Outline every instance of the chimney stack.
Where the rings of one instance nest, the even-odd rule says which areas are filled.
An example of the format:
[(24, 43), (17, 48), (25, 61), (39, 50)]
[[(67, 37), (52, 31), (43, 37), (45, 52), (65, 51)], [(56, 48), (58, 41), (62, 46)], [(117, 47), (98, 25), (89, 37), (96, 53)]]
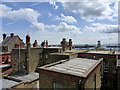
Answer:
[(26, 44), (30, 43), (30, 36), (28, 35), (26, 35)]
[(41, 44), (42, 47), (45, 47), (45, 39)]
[(73, 49), (72, 48), (72, 39), (69, 39), (69, 50)]
[(33, 44), (33, 47), (37, 47), (38, 45), (37, 44), (37, 40), (35, 40)]
[(14, 37), (14, 33), (12, 33), (10, 35), (12, 39)]
[(63, 38), (63, 40), (61, 42), (61, 46), (63, 51), (67, 50), (66, 49), (66, 45), (67, 43), (65, 38)]
[(4, 32), (3, 37), (3, 41), (6, 37), (6, 34)]
[(48, 47), (48, 41), (46, 39), (46, 47)]

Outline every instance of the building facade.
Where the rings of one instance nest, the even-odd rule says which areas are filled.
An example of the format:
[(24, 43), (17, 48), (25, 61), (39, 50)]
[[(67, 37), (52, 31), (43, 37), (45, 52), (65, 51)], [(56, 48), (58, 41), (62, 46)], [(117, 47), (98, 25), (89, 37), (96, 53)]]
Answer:
[(117, 71), (116, 66), (117, 60), (117, 56), (119, 56), (119, 54), (115, 53), (110, 53), (110, 51), (89, 51), (86, 53), (79, 53), (78, 57), (79, 56), (81, 58), (87, 58), (96, 59), (103, 58), (103, 73), (101, 77), (102, 83), (102, 88), (105, 89), (109, 89), (110, 88), (116, 90), (117, 88), (117, 81), (116, 83), (117, 79)]

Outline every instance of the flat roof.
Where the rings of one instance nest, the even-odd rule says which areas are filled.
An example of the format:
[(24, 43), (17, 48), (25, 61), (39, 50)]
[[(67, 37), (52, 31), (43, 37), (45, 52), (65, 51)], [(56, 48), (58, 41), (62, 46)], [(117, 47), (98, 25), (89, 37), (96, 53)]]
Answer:
[(100, 60), (96, 60), (84, 58), (75, 58), (73, 59), (72, 59), (61, 62), (60, 61), (57, 63), (52, 64), (41, 67), (40, 68), (40, 69), (53, 71), (62, 73), (69, 74), (82, 77), (87, 77), (90, 72), (102, 61)]
[(10, 88), (20, 83), (21, 82), (12, 81), (14, 80), (2, 79), (4, 78), (0, 79), (0, 85), (2, 85), (2, 88)]
[(95, 50), (91, 50), (93, 51), (89, 51), (86, 53), (92, 53), (105, 54), (120, 54), (120, 52), (119, 51), (115, 51), (115, 53), (112, 52), (114, 51), (109, 51), (101, 50), (103, 51), (99, 50), (101, 51)]
[(35, 80), (39, 78), (39, 73), (31, 72), (33, 73), (30, 73), (26, 75), (12, 75), (12, 77), (16, 77), (14, 78), (21, 80), (25, 82), (30, 82)]

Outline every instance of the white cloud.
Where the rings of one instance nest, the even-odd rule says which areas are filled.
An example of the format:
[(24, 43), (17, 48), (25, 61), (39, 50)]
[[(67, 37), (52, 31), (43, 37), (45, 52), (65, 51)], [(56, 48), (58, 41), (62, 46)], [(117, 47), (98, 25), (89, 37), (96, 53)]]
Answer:
[(58, 16), (54, 19), (59, 20), (60, 20), (64, 21), (68, 23), (77, 23), (77, 20), (72, 16), (66, 16), (63, 14), (61, 14), (61, 17), (58, 17)]
[(58, 31), (62, 32), (69, 31), (73, 32), (78, 31), (79, 33), (80, 29), (81, 28), (76, 28), (78, 27), (71, 25), (66, 24), (68, 23), (62, 22), (57, 26), (56, 27), (56, 31)]
[(46, 25), (42, 23), (35, 23), (31, 26), (36, 30), (42, 31), (46, 30), (44, 31), (51, 31), (49, 30), (56, 32), (71, 32), (73, 34), (81, 34), (80, 30), (81, 29), (73, 25), (68, 25), (67, 23), (63, 22), (62, 22), (57, 25)]
[(38, 30), (43, 31), (45, 30), (45, 25), (42, 23), (34, 23), (30, 26), (34, 28), (34, 30)]
[(7, 5), (1, 4), (0, 5), (0, 17), (3, 17), (8, 18), (12, 20), (21, 20), (22, 19), (26, 20), (31, 23), (37, 23), (38, 22), (37, 19), (40, 15), (41, 14), (36, 11), (32, 9), (28, 8), (24, 8), (17, 10), (12, 10), (12, 8), (5, 6)]
[(99, 32), (108, 33), (118, 33), (118, 25), (110, 24), (102, 24), (98, 23), (94, 23), (90, 26), (84, 26), (86, 27), (83, 29), (88, 30), (95, 32)]
[(81, 16), (81, 18), (87, 21), (93, 21), (97, 19), (100, 20), (108, 19), (109, 20), (113, 20), (114, 19), (112, 15), (114, 12), (114, 10), (110, 7), (111, 3), (99, 2), (85, 2), (87, 3), (83, 2), (64, 2), (63, 4), (62, 2), (64, 9), (71, 11), (75, 13), (79, 13)]
[(56, 4), (55, 0), (50, 0), (50, 2), (49, 3), (55, 7), (55, 10), (59, 8), (58, 7)]

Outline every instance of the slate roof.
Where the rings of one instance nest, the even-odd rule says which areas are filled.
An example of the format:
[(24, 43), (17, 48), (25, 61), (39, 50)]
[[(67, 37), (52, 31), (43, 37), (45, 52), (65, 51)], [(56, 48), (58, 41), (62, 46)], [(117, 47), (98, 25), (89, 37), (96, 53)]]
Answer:
[(21, 41), (23, 39), (20, 39), (20, 37), (18, 35), (13, 37), (10, 36), (6, 37), (2, 42), (2, 46), (8, 46), (9, 44), (10, 43), (11, 43), (13, 39), (18, 37)]

